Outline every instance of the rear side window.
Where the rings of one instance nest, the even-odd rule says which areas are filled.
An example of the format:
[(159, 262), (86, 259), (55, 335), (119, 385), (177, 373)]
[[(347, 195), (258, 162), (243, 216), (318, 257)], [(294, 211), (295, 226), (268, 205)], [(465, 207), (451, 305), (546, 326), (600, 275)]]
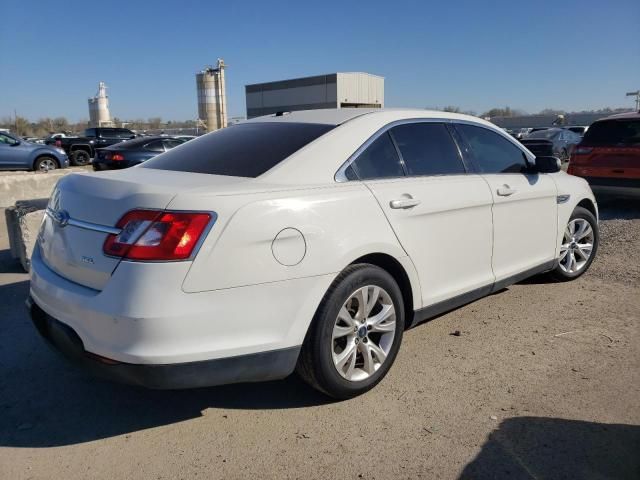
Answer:
[(427, 123), (423, 122), (397, 126), (391, 129), (391, 134), (398, 147), (407, 170), (407, 174), (415, 176), (430, 175), (461, 174), (466, 172), (457, 149), (445, 125), (440, 123)]
[(157, 152), (163, 152), (165, 151), (162, 140), (156, 140), (144, 146), (144, 149), (148, 151)]
[(387, 131), (372, 143), (360, 154), (352, 165), (361, 180), (401, 177), (405, 175), (404, 170), (396, 149)]
[(84, 133), (84, 136), (87, 137), (96, 137), (96, 133), (95, 129), (91, 128), (92, 129), (86, 129)]
[(255, 178), (273, 167), (306, 145), (335, 127), (331, 125), (285, 122), (271, 122), (255, 123), (251, 122), (232, 126), (197, 138), (183, 144), (180, 148), (171, 150), (145, 163), (141, 168), (150, 168), (175, 171)]
[(640, 120), (606, 120), (593, 123), (585, 134), (583, 141), (583, 145), (636, 145), (640, 144)]
[(462, 133), (470, 147), (474, 163), (482, 173), (523, 173), (527, 171), (527, 165), (524, 152), (508, 140), (504, 138), (500, 135), (486, 128), (464, 124), (459, 124), (455, 127)]

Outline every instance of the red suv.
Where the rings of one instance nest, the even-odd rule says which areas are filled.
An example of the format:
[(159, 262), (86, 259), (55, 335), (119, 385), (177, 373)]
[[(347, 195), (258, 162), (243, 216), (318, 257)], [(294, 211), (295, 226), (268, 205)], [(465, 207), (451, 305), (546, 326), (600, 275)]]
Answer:
[(589, 183), (594, 193), (640, 197), (640, 113), (633, 113), (614, 115), (598, 121), (592, 124), (587, 131), (583, 139), (573, 151), (568, 168), (568, 173), (585, 178)]

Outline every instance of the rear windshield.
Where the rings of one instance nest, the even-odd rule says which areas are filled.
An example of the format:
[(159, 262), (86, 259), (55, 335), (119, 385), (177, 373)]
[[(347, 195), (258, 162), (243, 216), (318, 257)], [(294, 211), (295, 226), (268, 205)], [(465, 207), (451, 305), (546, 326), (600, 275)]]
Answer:
[(333, 125), (285, 122), (266, 122), (239, 124), (208, 134), (185, 143), (146, 162), (140, 167), (175, 171), (255, 178), (273, 167), (292, 154), (333, 128)]
[(585, 135), (583, 140), (583, 144), (592, 145), (627, 145), (640, 144), (640, 120), (609, 120), (596, 122), (590, 126)]

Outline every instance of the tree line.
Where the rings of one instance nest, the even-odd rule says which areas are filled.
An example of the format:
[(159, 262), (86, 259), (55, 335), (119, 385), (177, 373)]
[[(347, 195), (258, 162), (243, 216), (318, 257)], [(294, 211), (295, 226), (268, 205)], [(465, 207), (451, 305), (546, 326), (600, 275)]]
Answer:
[[(77, 122), (70, 122), (66, 117), (44, 117), (34, 121), (24, 117), (17, 115), (0, 118), (0, 129), (7, 129), (22, 137), (31, 137), (44, 138), (54, 133), (81, 134), (88, 125), (88, 120), (84, 119)], [(163, 121), (161, 117), (152, 117), (147, 119), (123, 120), (114, 116), (113, 121), (114, 126), (127, 128), (138, 131), (142, 131), (150, 129), (174, 128), (192, 128), (196, 126), (195, 120), (179, 121)]]

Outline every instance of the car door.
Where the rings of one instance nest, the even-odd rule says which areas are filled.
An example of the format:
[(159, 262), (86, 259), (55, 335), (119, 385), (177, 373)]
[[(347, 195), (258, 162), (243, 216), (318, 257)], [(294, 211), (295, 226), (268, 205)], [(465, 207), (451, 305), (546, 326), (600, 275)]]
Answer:
[(465, 155), (489, 185), (493, 199), (493, 244), (492, 267), (498, 285), (503, 284), (530, 271), (546, 266), (554, 261), (557, 237), (557, 190), (554, 180), (547, 174), (531, 173), (527, 154), (514, 142), (496, 131), (483, 126), (459, 123), (454, 126), (465, 141), (464, 151)]
[(492, 221), (491, 216), (492, 196), (486, 183), (481, 176), (469, 173), (445, 122), (413, 121), (396, 125), (380, 134), (353, 162), (355, 173), (374, 194), (401, 244), (413, 262), (419, 275), (424, 307), (441, 305), (445, 301), (472, 291), (488, 292), (494, 280), (491, 268), (492, 236)]
[(0, 132), (0, 169), (7, 169), (28, 168), (27, 162), (28, 154), (23, 145), (16, 139), (9, 135)]

